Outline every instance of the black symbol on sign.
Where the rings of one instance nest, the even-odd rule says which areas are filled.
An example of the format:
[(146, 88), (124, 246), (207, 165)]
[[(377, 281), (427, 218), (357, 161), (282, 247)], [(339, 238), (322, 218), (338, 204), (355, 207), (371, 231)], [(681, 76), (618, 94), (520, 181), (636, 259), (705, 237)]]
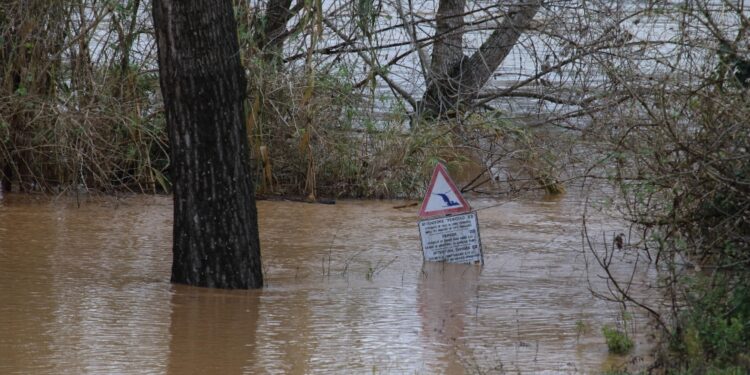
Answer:
[(437, 193), (433, 195), (438, 195), (443, 199), (444, 203), (444, 207), (448, 207), (457, 206), (461, 204), (457, 202), (452, 200), (448, 197), (448, 192), (444, 193)]

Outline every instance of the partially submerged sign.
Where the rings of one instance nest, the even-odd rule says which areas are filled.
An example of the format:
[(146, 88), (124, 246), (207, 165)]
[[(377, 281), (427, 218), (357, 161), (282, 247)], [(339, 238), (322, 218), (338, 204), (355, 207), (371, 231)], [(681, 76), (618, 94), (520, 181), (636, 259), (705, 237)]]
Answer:
[(443, 261), (451, 263), (483, 263), (483, 259), (478, 224), (478, 220), (476, 212), (423, 220), (418, 223), (425, 261)]
[(444, 166), (438, 163), (434, 170), (427, 192), (420, 209), (419, 216), (423, 218), (439, 215), (454, 214), (469, 212), (471, 209), (469, 205), (465, 200), (456, 186), (449, 176)]
[(419, 227), (424, 257), (425, 261), (445, 261), (451, 263), (483, 263), (483, 259), (479, 234), (477, 212), (471, 212), (471, 208), (449, 176), (443, 164), (438, 164), (435, 168), (431, 181), (419, 212), (420, 217), (425, 218), (440, 215), (450, 215), (419, 221)]

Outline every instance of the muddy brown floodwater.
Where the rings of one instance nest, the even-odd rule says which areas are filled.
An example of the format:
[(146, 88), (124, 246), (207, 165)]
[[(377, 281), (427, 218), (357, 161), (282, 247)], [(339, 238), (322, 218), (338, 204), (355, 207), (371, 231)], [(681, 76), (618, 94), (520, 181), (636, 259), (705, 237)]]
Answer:
[[(286, 202), (258, 202), (266, 288), (258, 291), (209, 290), (169, 284), (172, 208), (171, 197), (136, 196), (123, 199), (87, 199), (79, 207), (73, 200), (7, 195), (0, 202), (0, 374), (176, 374), (439, 373), (596, 373), (625, 359), (609, 355), (600, 328), (618, 322), (619, 307), (591, 296), (581, 245), (582, 198), (571, 192), (561, 199), (525, 198), (508, 202), (468, 198), (478, 212), (486, 265), (422, 264), (415, 207), (394, 210), (397, 201), (340, 201), (333, 206)], [(628, 325), (636, 337), (636, 354), (647, 352), (645, 317), (636, 313)], [(649, 269), (637, 270), (635, 280), (644, 283), (654, 278)], [(593, 270), (588, 272), (594, 288), (605, 288)], [(603, 218), (596, 224), (605, 230), (620, 230)], [(626, 263), (621, 272), (631, 272)]]

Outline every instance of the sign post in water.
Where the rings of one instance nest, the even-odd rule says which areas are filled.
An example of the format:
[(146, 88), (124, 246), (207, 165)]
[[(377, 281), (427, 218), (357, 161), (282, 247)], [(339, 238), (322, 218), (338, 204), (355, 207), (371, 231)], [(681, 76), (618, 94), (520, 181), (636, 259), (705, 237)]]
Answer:
[(438, 164), (433, 173), (431, 181), (419, 212), (419, 216), (423, 218), (419, 223), (419, 227), (424, 259), (428, 261), (456, 263), (483, 263), (483, 258), (479, 233), (478, 218), (476, 212), (471, 212), (471, 208), (453, 182), (442, 164)]
[(475, 211), (470, 213), (424, 220), (419, 222), (419, 227), (424, 259), (428, 261), (443, 261), (451, 263), (482, 263), (483, 261), (478, 225), (478, 219)]

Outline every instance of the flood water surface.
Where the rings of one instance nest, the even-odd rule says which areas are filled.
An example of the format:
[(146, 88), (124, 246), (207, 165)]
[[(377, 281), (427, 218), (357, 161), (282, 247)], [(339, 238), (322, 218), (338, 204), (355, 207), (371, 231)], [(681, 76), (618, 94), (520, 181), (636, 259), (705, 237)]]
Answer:
[[(446, 373), (595, 373), (623, 359), (610, 356), (600, 330), (603, 325), (618, 323), (619, 307), (592, 297), (589, 287), (602, 288), (594, 270), (587, 273), (581, 247), (581, 200), (572, 194), (558, 200), (532, 198), (513, 201), (468, 200), (478, 211), (485, 266), (423, 263), (417, 226), (416, 207), (395, 210), (396, 201), (340, 201), (333, 205), (262, 201), (258, 203), (266, 288), (254, 291), (211, 290), (170, 284), (172, 206), (170, 197), (143, 197), (91, 199), (78, 204), (70, 200), (7, 195), (0, 202), (0, 374), (169, 374)], [(637, 315), (628, 326), (637, 334), (636, 352), (646, 352), (644, 319)], [(646, 270), (637, 272), (636, 279), (650, 278)]]

